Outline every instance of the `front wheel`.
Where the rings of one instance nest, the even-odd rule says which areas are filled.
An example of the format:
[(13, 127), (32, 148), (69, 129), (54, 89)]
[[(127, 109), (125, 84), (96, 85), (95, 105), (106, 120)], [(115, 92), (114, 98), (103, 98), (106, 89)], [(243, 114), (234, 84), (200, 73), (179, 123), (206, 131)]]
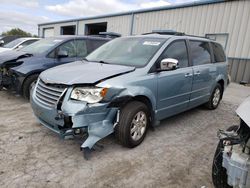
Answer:
[(211, 95), (209, 100), (206, 104), (207, 108), (212, 110), (217, 108), (222, 98), (223, 91), (222, 87), (218, 82), (214, 89)]
[(29, 100), (30, 96), (30, 92), (33, 86), (36, 84), (39, 74), (35, 74), (33, 75), (32, 75), (26, 78), (26, 79), (23, 84), (23, 91), (22, 89), (23, 97), (28, 100)]
[(149, 111), (147, 107), (144, 103), (137, 101), (131, 101), (133, 102), (129, 102), (126, 106), (121, 109), (120, 118), (118, 125), (115, 128), (115, 134), (120, 143), (124, 146), (131, 148), (138, 146), (144, 139), (146, 135), (147, 129), (149, 125), (150, 120), (149, 115)]

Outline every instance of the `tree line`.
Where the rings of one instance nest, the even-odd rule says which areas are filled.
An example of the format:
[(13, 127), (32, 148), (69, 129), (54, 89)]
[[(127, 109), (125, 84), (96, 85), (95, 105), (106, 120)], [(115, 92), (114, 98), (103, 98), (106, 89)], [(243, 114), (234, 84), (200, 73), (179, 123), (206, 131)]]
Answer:
[(4, 32), (3, 31), (1, 35), (4, 36), (15, 36), (30, 37), (39, 37), (36, 35), (32, 35), (31, 33), (21, 30), (23, 29), (18, 28), (14, 28), (8, 31)]

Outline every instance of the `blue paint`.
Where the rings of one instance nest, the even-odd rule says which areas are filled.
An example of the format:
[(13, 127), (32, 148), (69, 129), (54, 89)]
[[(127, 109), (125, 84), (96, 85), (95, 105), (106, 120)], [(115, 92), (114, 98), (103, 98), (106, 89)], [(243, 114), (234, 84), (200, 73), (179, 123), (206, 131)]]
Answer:
[[(28, 77), (35, 74), (39, 74), (43, 71), (50, 68), (60, 65), (83, 59), (85, 57), (70, 57), (58, 58), (56, 55), (58, 48), (69, 41), (78, 40), (88, 41), (86, 43), (87, 53), (86, 55), (93, 51), (95, 49), (91, 46), (92, 42), (101, 41), (94, 47), (96, 48), (110, 40), (109, 38), (98, 37), (84, 36), (63, 36), (59, 37), (55, 37), (49, 39), (53, 45), (48, 47), (47, 51), (40, 53), (33, 53), (29, 51), (26, 51), (26, 48), (24, 48), (19, 51), (13, 50), (0, 53), (0, 68), (10, 67), (11, 76), (6, 75), (4, 79), (0, 82), (0, 86), (3, 85), (6, 87), (15, 89), (18, 93), (22, 94), (22, 90), (24, 82)], [(26, 47), (28, 48), (33, 45), (35, 46), (48, 39), (41, 39), (41, 40)], [(52, 52), (55, 52), (54, 58), (49, 56)], [(0, 70), (0, 76), (2, 73)]]
[[(92, 148), (95, 143), (101, 139), (114, 132), (114, 127), (117, 117), (118, 109), (122, 109), (122, 105), (114, 106), (111, 105), (113, 101), (124, 98), (128, 98), (135, 101), (137, 97), (142, 97), (148, 100), (150, 104), (149, 110), (152, 112), (152, 117), (155, 123), (166, 118), (208, 102), (211, 95), (217, 83), (223, 81), (225, 89), (227, 84), (227, 62), (211, 63), (196, 66), (192, 66), (192, 56), (189, 44), (189, 40), (197, 40), (209, 43), (209, 39), (185, 36), (150, 34), (116, 39), (110, 42), (111, 45), (117, 40), (125, 40), (138, 38), (138, 41), (152, 39), (163, 40), (162, 44), (147, 64), (143, 66), (135, 68), (131, 66), (118, 65), (115, 63), (108, 63), (110, 64), (91, 62), (78, 62), (63, 66), (59, 66), (44, 72), (40, 75), (40, 79), (50, 85), (61, 85), (67, 88), (66, 94), (61, 96), (61, 98), (57, 100), (57, 104), (48, 107), (40, 102), (36, 94), (36, 90), (40, 82), (38, 82), (32, 95), (31, 102), (33, 110), (40, 123), (62, 136), (66, 133), (57, 130), (68, 131), (72, 133), (77, 129), (87, 130), (88, 136), (87, 140), (83, 140), (82, 148)], [(162, 53), (173, 43), (181, 40), (185, 42), (187, 50), (189, 63), (187, 67), (174, 69), (169, 71), (160, 71), (156, 68)], [(100, 102), (94, 103), (72, 99), (71, 94), (75, 87), (94, 88), (108, 88), (108, 93)], [(105, 49), (107, 54), (102, 51), (103, 57), (107, 57), (108, 42), (105, 46), (101, 47), (87, 57), (88, 58), (101, 49)], [(72, 121), (70, 125), (65, 127), (64, 117), (70, 117)], [(147, 42), (146, 45), (157, 45), (157, 42)], [(58, 101), (62, 101), (58, 107)], [(136, 53), (138, 49), (133, 49)], [(64, 115), (58, 119), (59, 115)]]

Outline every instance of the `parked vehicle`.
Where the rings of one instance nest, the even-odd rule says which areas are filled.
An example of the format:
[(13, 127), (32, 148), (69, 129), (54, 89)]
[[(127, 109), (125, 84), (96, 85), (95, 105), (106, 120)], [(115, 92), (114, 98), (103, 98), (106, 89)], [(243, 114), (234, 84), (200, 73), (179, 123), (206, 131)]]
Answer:
[(20, 36), (0, 36), (0, 47), (16, 39), (22, 37)]
[(118, 38), (107, 43), (88, 55), (85, 60), (49, 69), (41, 74), (32, 95), (31, 102), (34, 113), (40, 123), (63, 137), (78, 135), (83, 132), (88, 133), (88, 137), (80, 147), (85, 151), (89, 151), (97, 141), (114, 132), (121, 144), (131, 148), (140, 144), (143, 140), (150, 125), (155, 125), (161, 120), (184, 111), (198, 106), (205, 103), (209, 109), (215, 109), (219, 104), (227, 84), (227, 61), (221, 45), (204, 38), (195, 37), (184, 35), (178, 36), (179, 33), (157, 32), (157, 33)]
[(220, 140), (217, 147), (214, 157), (213, 163), (212, 174), (213, 181), (215, 188), (231, 188), (235, 187), (246, 188), (250, 187), (250, 126), (250, 96), (240, 105), (236, 111), (236, 113), (239, 117), (240, 121), (239, 120), (239, 125), (234, 125), (228, 128), (227, 131), (219, 130), (218, 135)]
[(106, 42), (110, 40), (109, 38), (94, 37), (84, 36), (61, 36), (51, 38), (43, 39), (21, 49), (17, 51), (12, 51), (4, 52), (0, 54), (0, 86), (4, 87), (8, 89), (14, 89), (18, 93), (22, 94), (25, 98), (29, 98), (31, 86), (35, 83), (40, 73), (45, 70), (52, 67), (82, 59), (88, 54)]
[(12, 50), (20, 49), (33, 43), (39, 40), (39, 38), (34, 38), (30, 37), (28, 38), (19, 38), (12, 41), (6, 44), (5, 44), (1, 47), (0, 48), (0, 53), (5, 51)]

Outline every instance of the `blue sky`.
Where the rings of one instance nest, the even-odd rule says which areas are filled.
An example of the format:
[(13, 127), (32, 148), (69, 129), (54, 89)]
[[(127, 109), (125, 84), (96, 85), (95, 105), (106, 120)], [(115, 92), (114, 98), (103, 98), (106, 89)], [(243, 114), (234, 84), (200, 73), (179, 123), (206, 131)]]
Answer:
[(0, 34), (4, 31), (9, 30), (13, 28), (20, 28), (33, 34), (37, 34), (37, 24), (46, 22), (69, 19), (83, 17), (99, 15), (132, 10), (170, 5), (174, 4), (192, 2), (198, 0), (0, 0)]

